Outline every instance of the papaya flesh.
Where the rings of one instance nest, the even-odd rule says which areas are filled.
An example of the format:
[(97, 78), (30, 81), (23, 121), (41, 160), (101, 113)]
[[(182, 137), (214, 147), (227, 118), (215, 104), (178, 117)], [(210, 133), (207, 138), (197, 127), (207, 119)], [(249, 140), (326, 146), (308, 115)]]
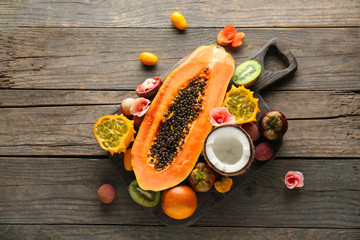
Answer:
[(187, 59), (168, 75), (151, 104), (141, 125), (131, 150), (131, 163), (137, 180), (140, 187), (145, 190), (160, 191), (173, 187), (186, 179), (194, 167), (202, 150), (205, 139), (212, 128), (209, 115), (210, 111), (215, 107), (220, 107), (222, 103), (230, 80), (235, 70), (235, 62), (231, 55), (221, 47), (214, 45), (198, 47)]

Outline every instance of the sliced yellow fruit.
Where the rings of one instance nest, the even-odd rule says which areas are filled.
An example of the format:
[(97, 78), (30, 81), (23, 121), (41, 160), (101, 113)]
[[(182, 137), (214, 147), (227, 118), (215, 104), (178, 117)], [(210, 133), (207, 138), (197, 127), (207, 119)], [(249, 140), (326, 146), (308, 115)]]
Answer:
[(111, 154), (124, 152), (125, 154), (127, 148), (134, 139), (135, 130), (134, 129), (134, 121), (128, 119), (122, 114), (120, 115), (108, 115), (98, 118), (98, 119), (93, 128), (95, 137), (97, 140), (101, 148), (111, 153)]
[(235, 124), (242, 124), (256, 121), (256, 116), (260, 111), (258, 107), (258, 103), (259, 99), (253, 97), (253, 92), (245, 88), (243, 85), (239, 87), (232, 86), (229, 92), (227, 92), (225, 99), (222, 105), (223, 107), (227, 107), (229, 110), (229, 112), (235, 116)]

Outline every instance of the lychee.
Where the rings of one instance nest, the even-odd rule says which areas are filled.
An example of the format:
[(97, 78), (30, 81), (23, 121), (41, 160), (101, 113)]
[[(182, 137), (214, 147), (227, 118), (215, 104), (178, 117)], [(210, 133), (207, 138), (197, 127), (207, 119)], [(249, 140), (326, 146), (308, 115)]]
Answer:
[(249, 135), (253, 142), (254, 141), (255, 141), (259, 139), (260, 135), (260, 133), (257, 126), (255, 124), (251, 123), (245, 123), (242, 127)]
[(111, 203), (114, 200), (115, 196), (115, 191), (113, 186), (109, 184), (103, 184), (98, 190), (97, 195), (100, 202), (107, 204)]
[(256, 146), (255, 151), (255, 158), (260, 161), (265, 161), (270, 159), (273, 155), (274, 151), (272, 145), (268, 142), (263, 142)]

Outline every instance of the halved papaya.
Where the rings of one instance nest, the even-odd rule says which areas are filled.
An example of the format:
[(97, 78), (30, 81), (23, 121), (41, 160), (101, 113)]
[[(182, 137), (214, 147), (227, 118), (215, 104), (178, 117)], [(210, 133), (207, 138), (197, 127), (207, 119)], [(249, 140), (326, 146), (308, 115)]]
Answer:
[(204, 140), (212, 128), (209, 116), (210, 111), (215, 107), (221, 106), (230, 80), (234, 72), (235, 62), (231, 55), (221, 47), (214, 45), (198, 47), (187, 59), (168, 75), (151, 104), (141, 125), (132, 148), (131, 157), (131, 163), (137, 180), (140, 187), (145, 190), (160, 191), (175, 186), (187, 178), (197, 161), (203, 147)]

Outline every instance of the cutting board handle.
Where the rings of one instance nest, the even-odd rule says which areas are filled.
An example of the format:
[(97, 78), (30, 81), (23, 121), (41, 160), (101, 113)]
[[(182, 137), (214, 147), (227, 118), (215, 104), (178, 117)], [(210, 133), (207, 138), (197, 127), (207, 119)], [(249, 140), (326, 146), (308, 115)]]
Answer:
[[(280, 39), (273, 38), (262, 48), (259, 51), (252, 59), (258, 61), (262, 66), (262, 71), (260, 76), (256, 83), (250, 88), (253, 91), (261, 91), (275, 82), (289, 75), (297, 70), (297, 62), (290, 50), (285, 47), (284, 43), (279, 40)], [(265, 69), (264, 64), (265, 57), (270, 47), (275, 48), (288, 66), (287, 68), (276, 72), (268, 71)]]

